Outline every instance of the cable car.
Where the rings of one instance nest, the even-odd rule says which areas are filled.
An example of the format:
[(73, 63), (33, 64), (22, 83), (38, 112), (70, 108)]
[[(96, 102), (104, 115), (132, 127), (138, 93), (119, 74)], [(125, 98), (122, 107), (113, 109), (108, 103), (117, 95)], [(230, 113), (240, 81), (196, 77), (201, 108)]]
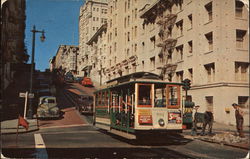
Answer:
[(153, 133), (153, 134), (172, 133), (178, 133), (182, 132), (183, 98), (182, 87), (183, 83), (176, 83), (166, 82), (160, 79), (158, 75), (147, 72), (139, 72), (116, 78), (107, 82), (107, 84), (102, 88), (94, 92), (94, 122), (95, 126), (109, 131), (117, 135), (130, 139), (135, 139), (142, 134)]

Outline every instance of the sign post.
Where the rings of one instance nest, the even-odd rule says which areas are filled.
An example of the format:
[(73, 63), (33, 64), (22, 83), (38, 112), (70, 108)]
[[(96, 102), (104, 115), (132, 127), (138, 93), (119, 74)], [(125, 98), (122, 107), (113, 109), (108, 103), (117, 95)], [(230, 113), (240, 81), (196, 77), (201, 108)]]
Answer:
[(28, 92), (29, 91), (26, 91), (25, 96), (25, 100), (24, 113), (24, 119), (26, 119), (26, 114), (27, 106)]
[(26, 114), (27, 110), (26, 112), (27, 108), (27, 104), (28, 98), (34, 98), (34, 93), (28, 93), (28, 91), (24, 92), (26, 93), (19, 93), (19, 97), (25, 98), (24, 112), (24, 119), (26, 119)]

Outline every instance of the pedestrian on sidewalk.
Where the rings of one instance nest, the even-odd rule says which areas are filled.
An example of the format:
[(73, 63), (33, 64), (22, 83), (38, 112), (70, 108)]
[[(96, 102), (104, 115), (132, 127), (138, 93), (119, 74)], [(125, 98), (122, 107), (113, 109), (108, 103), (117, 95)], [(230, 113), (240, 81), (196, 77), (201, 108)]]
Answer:
[(202, 136), (205, 135), (206, 126), (208, 125), (208, 134), (211, 135), (212, 133), (212, 128), (214, 119), (212, 111), (207, 110), (204, 114), (204, 120), (202, 130), (201, 136), (202, 134)]
[(244, 120), (243, 115), (244, 117), (244, 112), (240, 107), (238, 104), (234, 103), (232, 105), (235, 110), (236, 126), (237, 131), (239, 134), (239, 136), (243, 138), (244, 136), (245, 138), (243, 131), (243, 124)]
[(200, 106), (199, 105), (195, 105), (197, 106), (194, 106), (192, 113), (192, 127), (191, 134), (192, 136), (197, 135), (197, 120), (198, 122), (197, 117), (197, 112)]

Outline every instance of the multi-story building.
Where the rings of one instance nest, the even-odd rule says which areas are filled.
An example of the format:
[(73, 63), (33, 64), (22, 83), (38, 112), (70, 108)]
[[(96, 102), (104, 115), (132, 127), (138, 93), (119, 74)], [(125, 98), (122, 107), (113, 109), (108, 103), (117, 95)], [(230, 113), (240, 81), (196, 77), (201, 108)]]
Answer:
[(13, 77), (14, 73), (16, 70), (11, 69), (11, 65), (14, 64), (20, 64), (25, 63), (27, 62), (29, 57), (27, 53), (26, 47), (24, 42), (25, 34), (25, 21), (26, 17), (25, 13), (26, 5), (26, 1), (24, 0), (17, 1), (13, 0), (4, 0), (6, 1), (1, 1), (1, 56), (1, 75), (3, 75), (1, 79), (2, 88), (4, 89), (13, 81)]
[[(229, 0), (216, 1), (212, 0), (195, 1), (191, 0), (184, 1), (156, 0), (147, 0), (143, 1), (133, 0), (115, 0), (109, 2), (107, 35), (107, 41), (106, 52), (102, 52), (106, 58), (103, 66), (104, 70), (102, 78), (107, 80), (134, 72), (144, 71), (159, 74), (165, 81), (180, 82), (187, 78), (192, 81), (192, 87), (188, 94), (196, 104), (201, 106), (200, 111), (203, 112), (207, 110), (214, 112), (215, 121), (222, 122), (228, 124), (235, 124), (234, 111), (232, 107), (232, 103), (239, 103), (244, 109), (246, 113), (245, 118), (245, 125), (249, 125), (249, 54), (248, 21), (249, 23), (248, 10), (248, 5), (238, 0), (233, 1)], [(91, 75), (96, 79), (98, 76)]]
[(88, 63), (89, 59), (90, 47), (86, 44), (90, 39), (103, 24), (107, 22), (107, 0), (86, 0), (85, 4), (80, 8), (79, 23), (79, 47), (78, 66), (78, 70), (77, 70), (79, 75), (86, 75), (87, 77), (90, 68), (90, 64)]
[(64, 71), (65, 72), (72, 72), (73, 74), (77, 74), (77, 57), (79, 53), (79, 49), (78, 46), (70, 45), (60, 45), (57, 51), (55, 58), (55, 63), (54, 65), (55, 69), (59, 69)]
[(140, 42), (139, 28), (140, 28), (143, 20), (139, 17), (139, 11), (147, 6), (152, 3), (152, 0), (117, 0), (109, 2), (109, 8), (108, 13), (109, 13), (107, 33), (107, 64), (105, 72), (108, 80), (113, 78), (132, 73), (137, 71), (138, 63), (138, 59), (139, 49), (138, 49)]
[(96, 87), (97, 87), (103, 84), (103, 81), (106, 81), (105, 74), (106, 65), (106, 61), (107, 55), (106, 57), (107, 36), (106, 31), (107, 33), (107, 23), (104, 23), (93, 36), (87, 43), (89, 45), (90, 45), (92, 51), (91, 51), (89, 55), (90, 59), (89, 63), (91, 64), (91, 68), (88, 73), (91, 77), (93, 82), (94, 82)]
[(139, 57), (141, 61), (141, 70), (148, 70), (162, 75), (165, 80), (181, 82), (183, 79), (188, 78), (192, 81), (192, 87), (189, 93), (195, 103), (201, 106), (201, 111), (209, 110), (214, 112), (215, 120), (229, 124), (234, 124), (234, 113), (231, 103), (238, 103), (244, 107), (246, 112), (246, 120), (245, 124), (249, 126), (249, 75), (249, 40), (247, 35), (249, 23), (247, 6), (241, 1), (231, 1), (227, 0), (219, 1), (206, 0), (202, 1), (190, 1), (192, 0), (181, 3), (172, 3), (165, 1), (158, 1), (143, 12), (141, 16), (144, 20), (142, 32), (143, 45), (141, 50), (145, 55), (140, 55), (147, 59), (145, 60)]

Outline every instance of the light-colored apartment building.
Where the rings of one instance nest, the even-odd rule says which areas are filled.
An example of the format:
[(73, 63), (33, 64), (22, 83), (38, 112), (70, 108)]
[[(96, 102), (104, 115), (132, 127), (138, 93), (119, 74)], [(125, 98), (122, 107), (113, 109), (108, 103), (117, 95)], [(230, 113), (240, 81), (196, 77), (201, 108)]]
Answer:
[(67, 72), (73, 72), (71, 73), (76, 74), (77, 70), (77, 57), (79, 53), (79, 49), (78, 46), (70, 45), (60, 45), (57, 51), (54, 62), (55, 62), (54, 66), (56, 70), (57, 69), (64, 70), (65, 74)]
[(88, 75), (90, 68), (91, 64), (89, 62), (90, 57), (89, 56), (91, 50), (90, 46), (86, 44), (97, 31), (101, 26), (107, 22), (107, 1), (109, 0), (86, 0), (85, 4), (80, 8), (79, 23), (79, 46), (78, 67), (77, 74), (80, 76), (90, 76)]
[(208, 110), (214, 112), (215, 121), (230, 124), (235, 124), (235, 118), (232, 103), (238, 103), (243, 106), (246, 113), (244, 125), (249, 125), (249, 33), (248, 27), (249, 19), (248, 5), (238, 0), (205, 0), (201, 1), (191, 0), (180, 1), (160, 0), (115, 0), (109, 2), (108, 14), (107, 41), (106, 52), (102, 53), (106, 57), (102, 79), (103, 84), (107, 80), (135, 72), (143, 71), (156, 73), (162, 77), (165, 81), (180, 82), (186, 78), (190, 79), (192, 83), (192, 87), (188, 94), (196, 104), (201, 106), (200, 113)]
[(92, 80), (96, 87), (98, 87), (102, 85), (106, 80), (105, 72), (107, 59), (106, 53), (107, 45), (107, 23), (105, 23), (105, 25), (104, 23), (87, 43), (91, 48), (92, 50), (89, 55), (90, 56), (89, 63), (91, 64), (91, 68), (90, 68), (88, 73), (91, 77)]
[(140, 18), (139, 14), (140, 10), (152, 3), (152, 0), (115, 0), (109, 2), (109, 8), (108, 13), (109, 13), (107, 33), (107, 60), (106, 58), (107, 63), (105, 73), (107, 80), (109, 80), (126, 74), (133, 73), (137, 71), (138, 64), (139, 46), (141, 39), (140, 40), (139, 30), (141, 26), (143, 19)]
[(165, 1), (158, 1), (142, 12), (141, 17), (144, 19), (142, 33), (143, 44), (142, 48), (144, 55), (140, 54), (142, 61), (141, 70), (148, 70), (162, 75), (165, 80), (181, 82), (183, 79), (188, 78), (192, 81), (192, 87), (189, 93), (195, 103), (201, 106), (200, 112), (208, 110), (214, 111), (215, 121), (222, 122), (229, 124), (235, 124), (234, 111), (232, 107), (232, 103), (238, 103), (244, 107), (246, 112), (246, 120), (245, 124), (249, 125), (249, 55), (248, 22), (248, 11), (246, 5), (240, 1), (223, 0), (219, 1), (206, 0), (202, 1), (194, 1), (190, 0), (172, 4)]

